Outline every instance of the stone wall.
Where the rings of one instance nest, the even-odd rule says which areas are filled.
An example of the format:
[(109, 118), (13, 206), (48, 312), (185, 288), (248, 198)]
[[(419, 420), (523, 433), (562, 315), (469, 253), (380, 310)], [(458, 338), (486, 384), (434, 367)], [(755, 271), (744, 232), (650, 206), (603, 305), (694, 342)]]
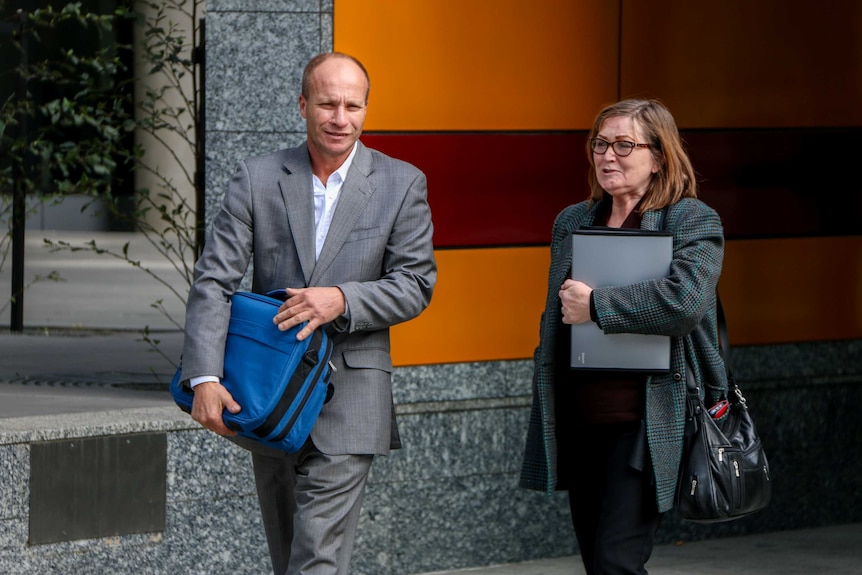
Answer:
[[(90, 414), (0, 420), (0, 472), (4, 487), (0, 492), (0, 572), (15, 575), (46, 573), (101, 575), (128, 573), (226, 575), (267, 573), (268, 558), (247, 452), (201, 429), (183, 413), (173, 407)], [(575, 552), (564, 494), (547, 496), (516, 487), (530, 404), (531, 362), (515, 361), (398, 368), (395, 373), (395, 395), (404, 448), (375, 461), (362, 513), (352, 570), (355, 575), (400, 575), (567, 555)], [(714, 525), (683, 524), (671, 511), (662, 525), (658, 542), (683, 541), (862, 521), (862, 421), (856, 413), (856, 398), (862, 391), (861, 341), (739, 348), (733, 351), (734, 369), (767, 448), (774, 480), (774, 498), (769, 508), (744, 520)], [(28, 543), (30, 524), (30, 455), (33, 445), (89, 437), (125, 436), (140, 434), (166, 434), (165, 524), (163, 530), (33, 545)], [(144, 491), (146, 486), (131, 487), (129, 494)]]

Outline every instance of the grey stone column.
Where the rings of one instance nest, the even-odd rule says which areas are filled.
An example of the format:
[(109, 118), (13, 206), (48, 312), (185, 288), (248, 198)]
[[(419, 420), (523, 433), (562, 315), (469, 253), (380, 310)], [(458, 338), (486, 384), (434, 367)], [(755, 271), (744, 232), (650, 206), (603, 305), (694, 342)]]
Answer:
[(298, 109), (302, 70), (306, 62), (317, 53), (333, 50), (333, 0), (211, 0), (207, 3), (206, 24), (207, 65), (206, 70), (206, 221), (208, 225), (218, 210), (227, 184), (239, 161), (249, 156), (267, 153), (300, 143), (305, 137), (305, 126)]

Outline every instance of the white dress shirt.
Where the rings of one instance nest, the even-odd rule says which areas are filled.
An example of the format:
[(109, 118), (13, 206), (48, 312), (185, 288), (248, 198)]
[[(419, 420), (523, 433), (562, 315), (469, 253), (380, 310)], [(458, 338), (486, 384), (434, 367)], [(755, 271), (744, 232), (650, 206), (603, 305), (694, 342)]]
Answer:
[(325, 186), (317, 176), (313, 174), (313, 186), (315, 221), (315, 236), (316, 258), (319, 258), (320, 253), (330, 226), (337, 202), (345, 179), (356, 152), (356, 143), (354, 148), (343, 164), (330, 175)]

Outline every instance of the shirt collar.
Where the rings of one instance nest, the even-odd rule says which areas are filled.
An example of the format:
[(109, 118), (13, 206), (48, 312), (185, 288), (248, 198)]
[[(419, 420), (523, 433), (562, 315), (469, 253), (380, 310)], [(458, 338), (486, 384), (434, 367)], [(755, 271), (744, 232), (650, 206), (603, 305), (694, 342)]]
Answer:
[(347, 174), (354, 158), (358, 147), (358, 142), (359, 141), (355, 142), (352, 150), (346, 159), (340, 167), (336, 170), (335, 170), (334, 174), (338, 174), (341, 179), (341, 182), (345, 182)]
[(313, 174), (312, 175), (315, 193), (322, 194), (329, 187), (336, 186), (340, 189), (341, 184), (345, 181), (348, 172), (356, 153), (358, 142), (356, 142), (351, 152), (339, 168), (336, 169), (328, 178), (328, 186), (324, 186), (322, 182), (317, 175)]

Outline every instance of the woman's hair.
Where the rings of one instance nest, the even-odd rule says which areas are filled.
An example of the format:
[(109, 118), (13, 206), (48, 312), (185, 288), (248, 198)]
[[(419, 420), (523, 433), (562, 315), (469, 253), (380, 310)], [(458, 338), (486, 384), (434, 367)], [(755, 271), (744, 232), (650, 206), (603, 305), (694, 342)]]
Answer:
[(659, 170), (653, 175), (640, 205), (640, 212), (662, 208), (687, 197), (696, 197), (696, 183), (694, 170), (682, 142), (675, 120), (667, 108), (659, 101), (652, 99), (627, 99), (605, 107), (597, 116), (587, 139), (587, 154), (590, 167), (588, 178), (592, 199), (597, 202), (601, 201), (606, 193), (600, 186), (596, 176), (594, 157), (589, 141), (596, 136), (605, 120), (612, 117), (626, 117), (631, 118), (636, 129), (649, 145), (650, 152), (659, 166)]

